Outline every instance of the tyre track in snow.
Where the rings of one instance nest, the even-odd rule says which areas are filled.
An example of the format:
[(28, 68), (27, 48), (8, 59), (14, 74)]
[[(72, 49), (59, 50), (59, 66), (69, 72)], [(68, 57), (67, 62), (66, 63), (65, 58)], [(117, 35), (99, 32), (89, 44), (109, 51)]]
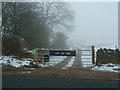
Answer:
[(69, 68), (79, 68), (83, 67), (82, 61), (81, 58), (81, 53), (78, 51), (73, 63), (71, 67)]
[(62, 68), (67, 65), (70, 60), (71, 60), (72, 56), (67, 56), (69, 57), (66, 57), (63, 61), (59, 63), (54, 66), (56, 68)]

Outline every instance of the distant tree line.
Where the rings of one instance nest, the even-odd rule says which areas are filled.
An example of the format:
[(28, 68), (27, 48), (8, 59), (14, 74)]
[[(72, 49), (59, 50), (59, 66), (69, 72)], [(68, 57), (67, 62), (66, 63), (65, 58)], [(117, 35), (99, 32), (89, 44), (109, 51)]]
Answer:
[[(21, 50), (25, 47), (30, 48), (28, 49), (37, 48), (54, 48), (55, 45), (55, 48), (62, 48), (67, 46), (66, 43), (66, 38), (65, 34), (56, 31), (71, 31), (72, 27), (72, 23), (71, 23), (73, 19), (73, 12), (68, 8), (66, 3), (58, 2), (3, 2), (2, 5), (2, 50), (4, 55), (10, 55), (21, 52)], [(63, 38), (65, 38), (60, 40), (61, 36)], [(59, 45), (62, 44), (61, 46)], [(58, 41), (59, 39), (59, 43)], [(57, 42), (57, 46), (56, 44)]]
[(116, 50), (110, 49), (108, 49), (104, 48), (104, 49), (100, 48), (97, 52), (96, 63), (97, 65), (102, 64), (106, 64), (111, 63), (116, 64), (120, 64), (120, 53), (119, 49), (114, 49)]

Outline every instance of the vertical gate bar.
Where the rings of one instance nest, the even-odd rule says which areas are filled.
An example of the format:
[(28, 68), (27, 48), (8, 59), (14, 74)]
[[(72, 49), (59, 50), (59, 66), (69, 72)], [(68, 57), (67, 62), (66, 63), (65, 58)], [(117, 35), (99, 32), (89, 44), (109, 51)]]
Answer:
[(94, 46), (92, 46), (92, 64), (95, 64), (95, 55)]

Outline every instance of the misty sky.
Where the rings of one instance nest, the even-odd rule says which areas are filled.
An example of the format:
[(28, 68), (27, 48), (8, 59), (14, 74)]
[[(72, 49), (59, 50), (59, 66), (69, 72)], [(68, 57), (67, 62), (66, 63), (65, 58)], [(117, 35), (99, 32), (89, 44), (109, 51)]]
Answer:
[(73, 32), (69, 35), (71, 43), (76, 42), (77, 44), (78, 45), (83, 47), (84, 46), (88, 46), (95, 45), (97, 47), (103, 47), (114, 48), (116, 44), (117, 47), (118, 45), (118, 3), (112, 2), (69, 2), (70, 6), (71, 4), (71, 9), (75, 11), (75, 23), (74, 21), (75, 26)]

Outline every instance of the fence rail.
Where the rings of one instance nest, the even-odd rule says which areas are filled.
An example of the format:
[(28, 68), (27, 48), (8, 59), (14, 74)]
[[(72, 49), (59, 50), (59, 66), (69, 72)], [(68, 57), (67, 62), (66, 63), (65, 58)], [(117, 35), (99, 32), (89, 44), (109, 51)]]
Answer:
[[(95, 61), (95, 55), (94, 46), (92, 46), (91, 49), (72, 49), (74, 50), (66, 49), (54, 49), (48, 48), (50, 49), (46, 48), (37, 48), (33, 50), (37, 50), (38, 53), (34, 55), (35, 58), (33, 59), (39, 59), (35, 61), (42, 60), (43, 61), (45, 59), (49, 59), (47, 58), (52, 59), (54, 59), (53, 56), (58, 58), (59, 59), (64, 59), (65, 57), (65, 55), (67, 56), (67, 54), (66, 54), (64, 55), (60, 54), (60, 57), (59, 55), (57, 56), (52, 55), (50, 54), (50, 50), (55, 51), (57, 51), (60, 52), (58, 51), (63, 52), (69, 52), (70, 51), (75, 52), (74, 57), (75, 55), (75, 54), (80, 56), (79, 59), (80, 57), (83, 63), (86, 59), (86, 62), (90, 62), (90, 59), (93, 65), (95, 63), (94, 59)], [(44, 55), (49, 55), (49, 57), (45, 57)], [(79, 54), (77, 53), (80, 52)], [(71, 55), (68, 55), (68, 57), (69, 56)], [(90, 58), (87, 58), (88, 57)]]

